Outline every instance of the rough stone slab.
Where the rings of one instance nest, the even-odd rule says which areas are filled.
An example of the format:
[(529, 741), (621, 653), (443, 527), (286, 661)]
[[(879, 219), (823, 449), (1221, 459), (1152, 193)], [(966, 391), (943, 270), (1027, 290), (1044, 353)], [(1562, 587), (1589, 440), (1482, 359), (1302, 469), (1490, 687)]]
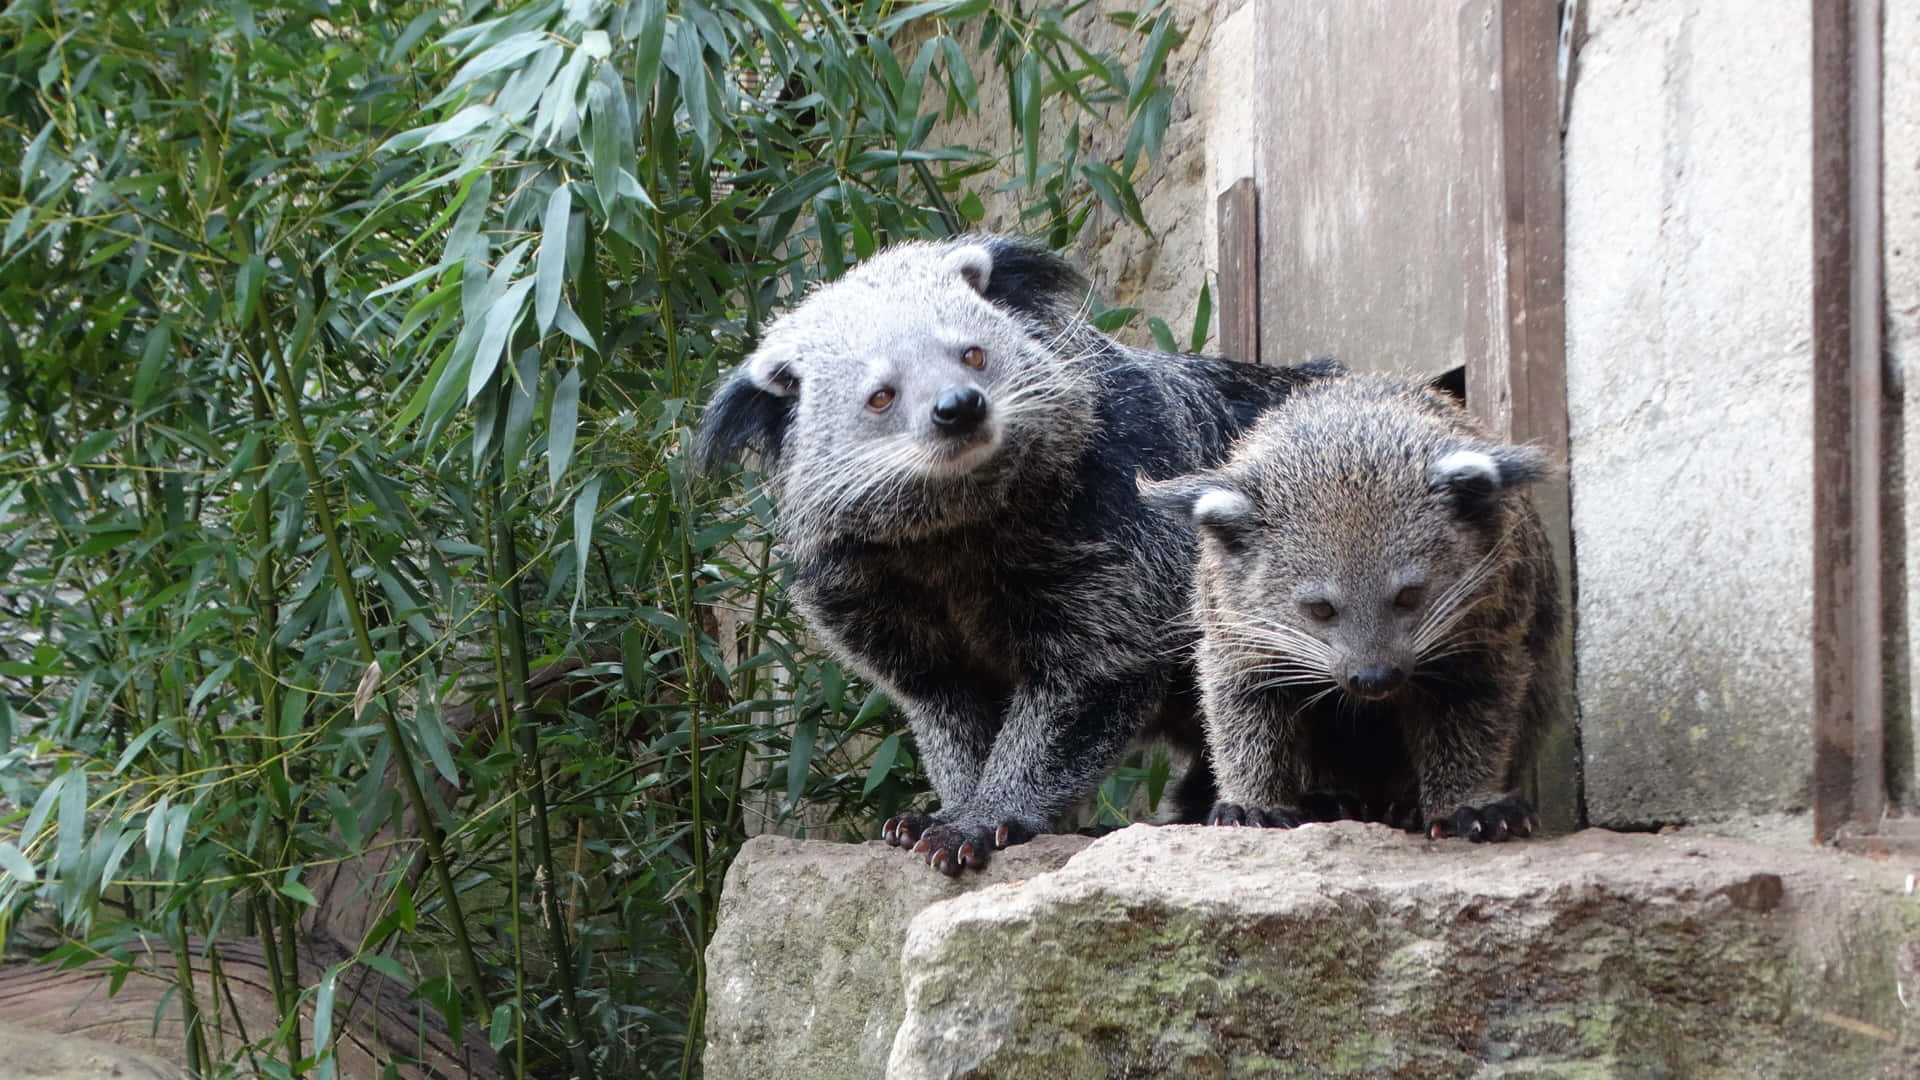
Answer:
[(950, 880), (907, 853), (878, 841), (850, 845), (761, 835), (746, 842), (726, 875), (715, 934), (707, 950), (708, 990), (704, 1068), (708, 1079), (881, 1076), (902, 1014), (903, 996), (898, 954), (910, 919), (924, 907), (982, 887), (1012, 882), (1057, 869), (1091, 841), (1080, 836), (1047, 836), (995, 854), (987, 870)]
[(0, 1080), (99, 1080), (106, 1077), (121, 1080), (185, 1080), (187, 1072), (165, 1061), (125, 1047), (66, 1034), (45, 1033), (0, 1020)]
[(1829, 851), (1772, 848), (1704, 835), (1586, 833), (1497, 847), (1425, 840), (1379, 827), (1347, 823), (1279, 831), (1135, 827), (1097, 841), (1055, 873), (982, 888), (925, 909), (912, 922), (902, 954), (907, 1002), (886, 1075), (899, 1080), (939, 1077), (1295, 1077), (1349, 1075), (1405, 1077), (1890, 1077), (1920, 1075), (1906, 1000), (1920, 1006), (1915, 980), (1920, 907), (1906, 891), (1903, 869)]

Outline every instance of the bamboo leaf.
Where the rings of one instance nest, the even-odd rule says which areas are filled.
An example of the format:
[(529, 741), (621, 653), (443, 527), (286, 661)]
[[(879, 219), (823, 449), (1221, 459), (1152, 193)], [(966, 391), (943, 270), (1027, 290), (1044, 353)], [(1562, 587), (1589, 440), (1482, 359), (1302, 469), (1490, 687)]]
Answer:
[(577, 431), (580, 388), (580, 372), (577, 366), (567, 371), (556, 388), (550, 414), (548, 430), (548, 478), (550, 487), (557, 489), (571, 459)]
[(876, 750), (865, 781), (862, 792), (863, 796), (871, 795), (892, 772), (900, 747), (900, 736), (896, 733), (886, 737)]
[(797, 807), (809, 776), (819, 722), (815, 717), (809, 716), (795, 724), (786, 765), (786, 795), (788, 808)]
[(569, 186), (563, 183), (556, 187), (549, 199), (543, 218), (541, 245), (537, 263), (535, 307), (537, 332), (544, 336), (552, 325), (561, 299), (565, 278), (571, 205)]
[(667, 26), (666, 0), (638, 0), (630, 6), (626, 33), (633, 41), (633, 66), (632, 81), (643, 101), (651, 98), (658, 76), (661, 54)]
[(584, 486), (574, 500), (573, 519), (576, 571), (574, 614), (576, 618), (580, 600), (586, 591), (586, 574), (590, 559), (592, 536), (599, 495), (604, 476), (595, 474)]
[(33, 864), (10, 842), (0, 840), (0, 871), (3, 871), (23, 886), (30, 886), (36, 884), (38, 880)]
[(504, 294), (489, 308), (467, 377), (466, 400), (469, 405), (489, 386), (512, 331), (524, 314), (527, 295), (534, 283), (533, 279), (523, 279), (510, 285)]
[[(67, 880), (79, 865), (85, 848), (88, 783), (84, 766), (75, 765), (60, 777), (61, 792), (58, 813), (56, 855), (54, 862), (55, 874)], [(80, 883), (71, 881), (71, 885), (76, 891)]]

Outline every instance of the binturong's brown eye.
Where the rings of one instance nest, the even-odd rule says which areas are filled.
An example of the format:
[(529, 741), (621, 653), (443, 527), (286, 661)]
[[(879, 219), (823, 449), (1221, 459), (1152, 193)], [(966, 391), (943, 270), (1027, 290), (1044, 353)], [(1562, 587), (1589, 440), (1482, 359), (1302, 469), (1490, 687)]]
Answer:
[(984, 368), (986, 361), (984, 350), (978, 346), (970, 346), (961, 353), (961, 359), (967, 366), (976, 370), (980, 370)]
[(893, 402), (896, 396), (896, 391), (890, 387), (882, 387), (871, 394), (867, 400), (867, 407), (874, 412), (884, 412)]
[(1324, 600), (1318, 600), (1305, 605), (1306, 609), (1310, 615), (1316, 619), (1323, 621), (1331, 620), (1336, 615), (1336, 610), (1332, 604)]
[(1405, 587), (1399, 591), (1393, 602), (1395, 607), (1405, 610), (1412, 610), (1418, 607), (1424, 598), (1425, 590), (1423, 586), (1414, 585)]

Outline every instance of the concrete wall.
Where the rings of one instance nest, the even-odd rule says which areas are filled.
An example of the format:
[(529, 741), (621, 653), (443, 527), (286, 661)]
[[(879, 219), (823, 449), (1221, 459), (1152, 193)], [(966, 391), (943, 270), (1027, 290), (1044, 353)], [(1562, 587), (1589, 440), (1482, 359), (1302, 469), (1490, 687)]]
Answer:
[(1576, 648), (1590, 820), (1603, 826), (1704, 819), (1805, 807), (1811, 755), (1810, 176), (1810, 38), (1807, 6), (1732, 0), (1590, 3), (1566, 138), (1566, 310), (1572, 504), (1578, 579)]
[(1920, 618), (1920, 534), (1920, 0), (1885, 0), (1883, 97), (1884, 135), (1883, 152), (1884, 266), (1886, 275), (1889, 444), (1894, 450), (1893, 492), (1905, 505), (1886, 515), (1888, 555), (1897, 579), (1904, 579), (1906, 590), (1890, 590), (1888, 673), (1894, 692), (1889, 699), (1889, 731), (1897, 731), (1894, 793), (1911, 811), (1916, 803), (1914, 778), (1917, 773), (1912, 725), (1920, 713), (1920, 652), (1916, 652)]

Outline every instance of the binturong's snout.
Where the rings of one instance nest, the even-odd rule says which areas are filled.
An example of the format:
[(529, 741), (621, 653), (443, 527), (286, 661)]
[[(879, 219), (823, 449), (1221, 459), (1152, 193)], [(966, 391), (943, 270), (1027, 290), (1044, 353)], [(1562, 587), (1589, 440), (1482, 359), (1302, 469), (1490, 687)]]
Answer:
[(1378, 701), (1391, 696), (1405, 684), (1408, 675), (1402, 667), (1391, 664), (1374, 664), (1349, 671), (1343, 681), (1344, 690), (1356, 698), (1367, 701)]
[(970, 385), (948, 387), (937, 396), (931, 410), (931, 418), (936, 430), (944, 435), (955, 437), (970, 435), (980, 427), (988, 415), (988, 402), (982, 391)]

